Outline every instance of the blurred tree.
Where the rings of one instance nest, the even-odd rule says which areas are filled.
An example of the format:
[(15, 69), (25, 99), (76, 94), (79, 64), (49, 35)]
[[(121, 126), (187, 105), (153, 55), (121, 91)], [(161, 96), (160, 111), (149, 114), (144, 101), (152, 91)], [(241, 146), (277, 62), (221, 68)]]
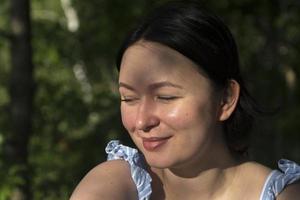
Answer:
[(10, 94), (10, 132), (6, 137), (6, 141), (4, 155), (6, 159), (8, 166), (15, 169), (15, 176), (20, 177), (20, 182), (16, 184), (16, 186), (13, 191), (11, 199), (18, 200), (23, 200), (31, 199), (30, 180), (30, 171), (28, 163), (28, 146), (32, 128), (32, 117), (33, 91), (33, 65), (32, 60), (31, 37), (30, 6), (29, 0), (11, 0), (11, 30), (10, 34), (11, 58)]

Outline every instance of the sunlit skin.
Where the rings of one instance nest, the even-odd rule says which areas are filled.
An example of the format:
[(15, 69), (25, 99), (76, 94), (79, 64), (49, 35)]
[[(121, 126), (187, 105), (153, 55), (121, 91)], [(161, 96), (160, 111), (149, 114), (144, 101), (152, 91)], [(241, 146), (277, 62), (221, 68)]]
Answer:
[[(235, 184), (235, 178), (239, 171), (234, 166), (238, 164), (229, 151), (223, 137), (222, 124), (234, 110), (238, 96), (239, 87), (235, 81), (231, 81), (229, 91), (217, 90), (204, 72), (190, 60), (176, 51), (159, 43), (140, 41), (126, 49), (124, 53), (120, 69), (119, 80), (119, 88), (121, 99), (121, 109), (122, 121), (124, 126), (139, 149), (143, 153), (148, 164), (154, 182), (153, 187), (155, 198), (163, 198), (162, 193), (166, 194), (169, 199), (181, 199), (180, 195), (175, 193), (180, 186), (181, 195), (190, 190), (196, 190), (192, 194), (196, 196), (202, 193), (205, 198), (213, 198), (211, 191), (215, 191), (213, 195), (218, 195), (226, 190), (227, 186)], [(157, 182), (163, 182), (164, 192), (158, 186)], [(146, 144), (150, 137), (150, 145)], [(223, 94), (228, 94), (228, 100)], [(159, 177), (157, 181), (155, 177)]]
[[(231, 161), (232, 161), (222, 138), (221, 117), (221, 95), (217, 92), (212, 83), (202, 71), (190, 60), (179, 53), (161, 44), (148, 42), (139, 42), (127, 49), (123, 56), (119, 78), (119, 88), (122, 102), (121, 106), (122, 122), (137, 146), (145, 156), (148, 164), (155, 168), (170, 168), (176, 170), (192, 168), (196, 165), (205, 168), (227, 159)], [(167, 138), (167, 141), (161, 146), (153, 151), (148, 151), (144, 146), (142, 141), (148, 138)], [(228, 158), (220, 161), (219, 157)]]

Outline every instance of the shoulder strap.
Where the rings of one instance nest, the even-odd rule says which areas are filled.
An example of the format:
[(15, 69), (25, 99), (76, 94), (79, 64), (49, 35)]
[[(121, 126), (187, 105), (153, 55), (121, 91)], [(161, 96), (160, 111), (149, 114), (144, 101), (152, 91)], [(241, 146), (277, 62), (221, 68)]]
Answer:
[(118, 140), (111, 140), (107, 145), (105, 150), (107, 154), (107, 160), (111, 160), (122, 159), (128, 162), (130, 166), (132, 178), (137, 188), (139, 199), (140, 200), (149, 200), (152, 192), (151, 186), (151, 182), (152, 180), (150, 175), (147, 171), (144, 163), (144, 159), (142, 155), (143, 154), (138, 153), (137, 149), (122, 145)]
[(300, 166), (296, 163), (292, 161), (284, 159), (282, 159), (278, 161), (278, 166), (280, 170), (273, 170), (268, 177), (264, 185), (263, 190), (260, 197), (260, 200), (275, 200), (276, 196), (277, 196), (283, 191), (286, 186), (290, 184), (295, 182), (300, 179)]

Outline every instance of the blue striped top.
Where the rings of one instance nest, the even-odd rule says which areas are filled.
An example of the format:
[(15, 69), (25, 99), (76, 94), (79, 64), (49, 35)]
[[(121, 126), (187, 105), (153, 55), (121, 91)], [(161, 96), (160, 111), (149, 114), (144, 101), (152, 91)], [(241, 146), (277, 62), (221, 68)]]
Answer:
[(151, 177), (147, 171), (146, 169), (146, 165), (144, 161), (144, 158), (136, 149), (125, 146), (121, 144), (117, 140), (113, 140), (108, 143), (108, 144), (105, 150), (107, 154), (108, 155), (107, 160), (111, 160), (122, 159), (128, 162), (130, 166), (131, 174), (133, 180), (137, 188), (138, 194), (138, 199), (141, 200), (149, 200), (152, 192), (151, 185), (151, 181), (152, 181)]
[(279, 170), (273, 170), (267, 178), (267, 179), (264, 185), (260, 198), (260, 200), (275, 200), (276, 198), (283, 189), (288, 185), (295, 182), (300, 179), (300, 166), (294, 162), (284, 159), (278, 160), (278, 164)]
[[(130, 166), (131, 174), (133, 180), (137, 188), (138, 194), (138, 200), (149, 200), (152, 192), (151, 185), (152, 180), (150, 175), (147, 171), (145, 161), (143, 155), (138, 152), (137, 149), (131, 148), (127, 146), (122, 145), (118, 140), (111, 140), (108, 144), (105, 150), (108, 156), (106, 160), (111, 160), (122, 159), (128, 162)], [(259, 200), (275, 200), (276, 196), (288, 185), (300, 179), (300, 166), (294, 162), (285, 159), (281, 159), (278, 163), (279, 170), (273, 170), (267, 178), (265, 183)]]

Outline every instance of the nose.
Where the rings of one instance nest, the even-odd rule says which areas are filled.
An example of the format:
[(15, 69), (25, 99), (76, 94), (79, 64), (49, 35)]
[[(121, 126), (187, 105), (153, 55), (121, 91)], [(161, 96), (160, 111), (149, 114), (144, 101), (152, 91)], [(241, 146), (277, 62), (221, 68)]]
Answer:
[(139, 106), (136, 117), (136, 128), (141, 131), (145, 132), (149, 132), (152, 129), (159, 125), (160, 121), (158, 116), (155, 113), (155, 104), (148, 100), (143, 100)]

